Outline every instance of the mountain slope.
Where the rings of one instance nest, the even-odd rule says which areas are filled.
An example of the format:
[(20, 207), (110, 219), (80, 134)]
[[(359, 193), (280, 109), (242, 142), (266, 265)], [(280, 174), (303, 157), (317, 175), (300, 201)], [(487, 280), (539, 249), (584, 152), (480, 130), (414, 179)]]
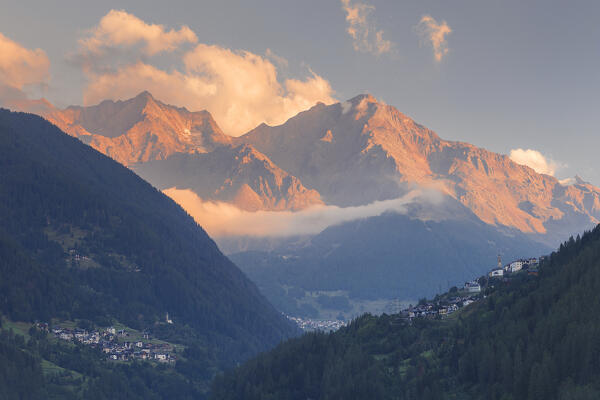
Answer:
[(540, 265), (539, 277), (519, 273), (505, 284), (498, 282), (487, 290), (487, 297), (442, 320), (418, 318), (407, 324), (399, 315), (363, 316), (334, 334), (310, 334), (289, 341), (247, 363), (221, 378), (215, 383), (212, 399), (261, 399), (265, 398), (314, 399), (342, 398), (347, 399), (524, 399), (541, 400), (594, 399), (600, 397), (600, 317), (595, 310), (600, 302), (600, 225), (576, 240), (572, 238)]
[[(196, 384), (205, 383), (216, 370), (235, 363), (275, 344), (297, 331), (259, 293), (256, 288), (233, 263), (223, 256), (208, 235), (176, 204), (126, 168), (62, 132), (40, 117), (0, 110), (0, 273), (0, 312), (13, 320), (30, 321), (54, 318), (91, 320), (97, 323), (114, 320), (139, 329), (150, 328), (166, 338), (198, 350), (197, 361), (205, 371)], [(175, 324), (164, 324), (167, 311)], [(85, 256), (85, 264), (77, 261)]]
[(133, 98), (125, 101), (113, 101), (107, 100), (97, 105), (87, 107), (71, 106), (63, 110), (56, 109), (48, 103), (42, 108), (33, 103), (25, 108), (38, 113), (71, 135), (77, 137), (94, 148), (125, 165), (159, 159), (163, 159), (176, 152), (208, 152), (231, 141), (230, 137), (224, 134), (207, 111), (191, 112), (185, 109), (165, 104), (155, 99), (146, 91)]
[[(515, 229), (502, 232), (482, 222), (465, 207), (448, 197), (445, 205), (437, 205), (437, 209), (445, 207), (444, 213), (451, 214), (453, 218), (425, 220), (409, 216), (419, 211), (413, 210), (404, 215), (391, 212), (330, 227), (311, 238), (308, 243), (301, 246), (290, 245), (268, 252), (247, 252), (231, 254), (231, 258), (256, 283), (273, 305), (290, 315), (334, 318), (340, 314), (346, 318), (361, 315), (360, 305), (377, 300), (390, 303), (393, 299), (409, 301), (432, 295), (444, 288), (461, 284), (487, 271), (496, 264), (498, 253), (506, 260), (531, 257), (548, 252), (549, 248), (533, 240)], [(305, 306), (313, 291), (336, 298), (346, 297), (353, 309), (343, 303), (338, 308), (331, 306), (317, 313), (318, 305)]]
[(242, 209), (250, 211), (263, 210), (298, 210), (314, 205), (323, 204), (318, 193), (303, 186), (300, 180), (284, 171), (251, 146), (243, 145), (237, 147), (223, 146), (209, 153), (175, 154), (164, 160), (158, 160), (135, 165), (133, 169), (142, 177), (162, 190), (173, 187), (192, 190), (203, 199), (223, 201), (233, 204)]
[[(538, 174), (530, 168), (514, 163), (507, 157), (465, 143), (446, 141), (390, 106), (377, 102), (372, 96), (359, 96), (346, 102), (327, 106), (320, 104), (276, 127), (260, 126), (240, 138), (223, 139), (213, 146), (190, 146), (164, 157), (162, 155), (128, 165), (160, 189), (191, 189), (204, 201), (226, 202), (246, 211), (300, 211), (314, 205), (365, 206), (355, 209), (329, 208), (330, 215), (351, 210), (356, 216), (356, 222), (331, 227), (321, 235), (290, 240), (228, 236), (218, 240), (236, 254), (236, 261), (282, 310), (291, 311), (302, 301), (290, 294), (289, 287), (299, 288), (304, 294), (309, 289), (346, 292), (351, 302), (379, 296), (387, 301), (396, 298), (411, 300), (468, 277), (469, 270), (476, 273), (494, 264), (498, 252), (506, 258), (525, 256), (545, 251), (563, 237), (591, 226), (600, 220), (600, 190), (580, 180), (564, 187), (554, 177)], [(118, 116), (140, 116), (136, 104), (157, 104), (156, 119), (170, 121), (160, 115), (182, 110), (154, 101), (149, 94), (144, 93), (134, 99), (123, 102), (104, 102), (97, 106), (71, 109), (111, 119), (78, 118), (79, 127), (84, 122), (109, 141), (112, 132), (134, 124), (137, 120)], [(389, 213), (363, 222), (363, 213), (374, 201), (400, 198), (413, 190), (438, 192), (456, 205), (449, 208), (433, 205), (423, 214), (410, 207), (404, 217)], [(194, 202), (205, 221), (219, 220), (213, 213), (222, 215), (223, 207)], [(159, 137), (183, 137), (181, 128), (169, 124), (169, 133)], [(273, 250), (269, 253), (241, 252), (248, 245)], [(303, 217), (302, 213), (288, 213), (290, 226)], [(125, 143), (115, 143), (116, 149), (129, 149)], [(270, 224), (264, 224), (263, 232), (269, 233)], [(269, 213), (268, 217), (278, 219), (278, 213)], [(271, 272), (270, 264), (282, 267)], [(111, 146), (102, 149), (110, 155)], [(236, 232), (228, 227), (221, 232)]]
[(559, 235), (563, 236), (596, 224), (600, 219), (600, 189), (579, 184), (563, 187), (554, 177), (539, 174), (528, 167), (516, 164), (506, 156), (493, 153), (466, 143), (443, 140), (430, 130), (416, 123), (393, 107), (377, 102), (371, 95), (360, 95), (346, 102), (327, 106), (320, 104), (292, 118), (282, 125), (274, 127), (263, 125), (234, 140), (238, 143), (251, 144), (270, 158), (279, 166), (300, 179), (308, 186), (317, 190), (327, 204), (358, 205), (401, 196), (414, 185), (434, 186), (458, 200), (488, 224), (508, 226), (530, 233), (552, 233), (551, 243)]

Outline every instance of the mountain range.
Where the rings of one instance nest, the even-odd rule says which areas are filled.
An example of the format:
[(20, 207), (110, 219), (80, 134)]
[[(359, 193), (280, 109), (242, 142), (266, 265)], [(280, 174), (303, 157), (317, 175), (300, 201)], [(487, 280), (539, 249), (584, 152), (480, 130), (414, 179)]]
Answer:
[[(105, 101), (95, 106), (58, 109), (45, 102), (26, 105), (80, 140), (123, 163), (159, 189), (190, 189), (203, 202), (226, 203), (244, 212), (270, 212), (269, 216), (285, 215), (293, 218), (309, 215), (307, 224), (311, 225), (310, 212), (324, 210), (322, 216), (352, 210), (353, 220), (333, 218), (330, 229), (283, 237), (271, 232), (262, 218), (255, 223), (265, 225), (265, 236), (254, 237), (243, 234), (215, 238), (280, 310), (305, 310), (306, 315), (324, 315), (314, 295), (347, 298), (351, 303), (376, 297), (409, 299), (428, 294), (492, 267), (499, 253), (505, 258), (540, 255), (564, 238), (600, 222), (600, 189), (578, 178), (570, 185), (563, 185), (555, 177), (537, 173), (531, 168), (515, 163), (508, 157), (466, 143), (445, 140), (389, 105), (379, 102), (371, 95), (361, 95), (344, 102), (328, 105), (319, 103), (278, 126), (261, 125), (238, 138), (225, 135), (207, 111), (194, 112), (164, 104), (145, 91), (134, 98), (123, 101)], [(384, 214), (371, 212), (374, 205), (411, 197), (410, 203)], [(430, 243), (447, 243), (428, 255)], [(422, 272), (428, 270), (427, 279), (412, 266), (418, 262)], [(412, 258), (405, 255), (426, 253), (428, 257)], [(411, 237), (414, 228), (423, 234)], [(471, 239), (479, 234), (480, 243)], [(363, 281), (364, 290), (356, 290)]]
[(515, 228), (523, 232), (554, 235), (560, 230), (559, 237), (578, 231), (577, 226), (584, 219), (595, 225), (600, 219), (600, 189), (579, 180), (574, 185), (564, 186), (554, 177), (537, 173), (529, 167), (517, 164), (507, 156), (491, 152), (466, 143), (443, 140), (432, 131), (418, 124), (391, 106), (379, 102), (370, 95), (360, 95), (346, 102), (328, 106), (320, 104), (292, 118), (281, 126), (271, 127), (263, 124), (234, 141), (253, 145), (285, 170), (301, 179), (309, 187), (316, 189), (326, 203), (344, 206), (358, 205), (403, 196), (413, 185), (435, 187), (462, 203), (488, 224)]
[[(45, 101), (43, 108), (36, 103), (20, 106), (39, 113), (63, 130), (127, 166), (131, 166), (160, 188), (171, 186), (192, 189), (204, 199), (232, 201), (240, 190), (247, 201), (239, 200), (234, 203), (245, 209), (256, 209), (259, 202), (263, 209), (296, 210), (323, 203), (341, 206), (354, 206), (399, 197), (415, 186), (434, 187), (458, 200), (488, 224), (515, 228), (526, 233), (549, 234), (554, 240), (577, 231), (582, 222), (597, 223), (600, 219), (600, 190), (580, 179), (569, 185), (562, 185), (555, 177), (537, 173), (529, 167), (515, 163), (508, 157), (461, 142), (447, 141), (390, 106), (380, 102), (370, 95), (361, 95), (347, 101), (327, 106), (321, 103), (276, 127), (263, 124), (238, 138), (224, 134), (208, 111), (193, 112), (162, 103), (146, 91), (133, 98), (123, 101), (106, 101), (91, 107), (72, 106), (60, 111)], [(172, 156), (173, 160), (165, 164), (137, 167), (150, 161), (167, 160)], [(248, 185), (257, 194), (249, 196), (244, 185)], [(221, 153), (206, 157), (218, 149)]]
[(124, 101), (105, 101), (91, 107), (71, 106), (61, 110), (46, 101), (22, 102), (14, 106), (19, 109), (41, 115), (64, 131), (119, 162), (127, 166), (137, 163), (166, 158), (175, 153), (204, 153), (231, 142), (231, 138), (223, 133), (208, 111), (190, 112), (186, 109), (167, 105), (157, 100), (148, 92), (143, 92), (134, 98)]

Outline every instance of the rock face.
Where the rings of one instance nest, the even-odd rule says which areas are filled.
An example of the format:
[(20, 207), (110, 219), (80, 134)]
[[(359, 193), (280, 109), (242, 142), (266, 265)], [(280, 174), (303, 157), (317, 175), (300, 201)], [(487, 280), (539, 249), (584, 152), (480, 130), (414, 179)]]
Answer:
[(466, 143), (443, 140), (432, 131), (416, 123), (393, 107), (377, 102), (371, 95), (360, 95), (346, 102), (327, 106), (319, 104), (276, 127), (271, 127), (264, 124), (233, 141), (253, 145), (285, 170), (301, 179), (307, 186), (315, 188), (326, 203), (344, 206), (364, 204), (399, 196), (415, 185), (436, 187), (458, 200), (470, 209), (483, 221), (489, 224), (517, 228), (523, 232), (545, 234), (552, 226), (554, 235), (560, 229), (559, 236), (596, 224), (600, 219), (600, 189), (580, 181), (571, 186), (562, 186), (556, 178), (536, 173), (532, 168), (517, 164), (504, 155), (493, 153)]
[[(342, 291), (357, 312), (371, 311), (371, 303), (396, 297), (410, 300), (484, 273), (494, 265), (498, 253), (509, 258), (544, 254), (566, 237), (591, 227), (600, 220), (600, 189), (577, 178), (572, 185), (562, 185), (557, 179), (511, 161), (508, 157), (461, 142), (448, 141), (393, 108), (365, 94), (330, 106), (319, 104), (274, 128), (263, 124), (237, 139), (224, 135), (207, 112), (191, 112), (158, 102), (145, 92), (133, 99), (118, 102), (106, 101), (94, 107), (72, 107), (58, 111), (42, 100), (31, 104), (32, 108), (74, 136), (123, 163), (160, 189), (191, 189), (203, 200), (227, 202), (247, 211), (296, 211), (324, 203), (333, 217), (347, 206), (355, 219), (345, 223), (334, 222), (320, 234), (273, 239), (227, 236), (236, 261), (279, 309), (297, 315), (323, 316), (322, 309), (305, 310), (314, 299), (311, 293), (323, 291), (337, 297)], [(367, 213), (376, 201), (408, 198), (412, 192), (421, 193), (402, 209), (373, 216)], [(291, 227), (300, 213), (281, 213), (292, 217)], [(225, 212), (217, 206), (215, 213)]]
[(276, 127), (261, 125), (239, 138), (232, 138), (223, 133), (207, 111), (194, 112), (161, 103), (146, 91), (127, 101), (106, 101), (91, 107), (69, 107), (61, 111), (43, 100), (23, 103), (18, 107), (42, 115), (65, 131), (120, 162), (135, 169), (152, 183), (162, 188), (173, 187), (192, 189), (205, 200), (231, 201), (245, 210), (296, 210), (322, 203), (344, 206), (355, 206), (402, 196), (416, 186), (435, 188), (459, 201), (486, 223), (500, 227), (507, 227), (538, 235), (546, 242), (553, 243), (573, 233), (592, 226), (600, 221), (600, 189), (579, 179), (565, 187), (554, 177), (537, 173), (531, 168), (517, 164), (507, 157), (466, 143), (443, 140), (437, 134), (412, 120), (393, 107), (379, 102), (370, 95), (360, 95), (348, 101), (327, 106), (319, 104)]
[(230, 202), (242, 209), (250, 211), (265, 210), (298, 210), (321, 203), (319, 192), (305, 188), (299, 180), (277, 166), (264, 155), (249, 145), (233, 147), (231, 137), (223, 133), (208, 111), (193, 112), (162, 103), (147, 92), (143, 92), (134, 98), (123, 101), (104, 101), (98, 105), (87, 107), (71, 106), (63, 110), (57, 109), (45, 100), (25, 101), (15, 104), (15, 108), (42, 115), (64, 131), (119, 162), (134, 169), (155, 186), (164, 189), (176, 186), (183, 189), (191, 189), (204, 199)]
[(97, 105), (88, 107), (72, 106), (62, 110), (51, 107), (41, 110), (40, 114), (69, 134), (76, 137), (101, 152), (127, 166), (137, 163), (166, 158), (174, 153), (207, 152), (231, 142), (231, 138), (223, 133), (208, 111), (195, 112), (165, 104), (155, 99), (147, 92), (143, 92), (134, 98), (124, 101), (113, 101), (107, 100)]
[(173, 187), (190, 189), (204, 199), (217, 200), (231, 203), (242, 209), (249, 211), (266, 210), (299, 210), (313, 205), (322, 204), (319, 193), (304, 187), (299, 179), (289, 174), (277, 166), (268, 158), (250, 145), (241, 145), (237, 147), (225, 146), (215, 149), (212, 153), (175, 154), (164, 160), (158, 160), (136, 165), (134, 169), (138, 174), (161, 189)]

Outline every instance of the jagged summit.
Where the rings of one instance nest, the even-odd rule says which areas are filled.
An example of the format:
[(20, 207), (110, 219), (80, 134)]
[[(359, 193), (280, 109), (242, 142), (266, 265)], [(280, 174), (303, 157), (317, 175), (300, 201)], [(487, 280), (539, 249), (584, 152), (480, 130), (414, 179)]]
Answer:
[(244, 144), (237, 146), (224, 146), (204, 154), (175, 154), (164, 160), (157, 160), (135, 166), (135, 171), (161, 189), (175, 187), (179, 189), (190, 189), (204, 200), (217, 200), (231, 203), (242, 209), (249, 211), (266, 210), (278, 211), (285, 210), (299, 210), (315, 205), (323, 204), (317, 191), (306, 188), (297, 177), (291, 175), (276, 165), (265, 155), (251, 145)]
[(356, 104), (364, 100), (368, 102), (369, 103), (378, 103), (377, 99), (372, 95), (369, 93), (362, 93), (346, 101), (355, 104)]
[(137, 99), (141, 98), (144, 99), (149, 100), (154, 99), (154, 97), (149, 91), (145, 90), (141, 92), (136, 96), (133, 98)]
[(66, 132), (74, 136), (125, 165), (165, 158), (172, 154), (179, 152), (189, 153), (213, 151), (216, 147), (231, 143), (230, 137), (223, 133), (210, 113), (206, 111), (191, 112), (186, 109), (168, 105), (154, 98), (150, 92), (144, 91), (133, 98), (125, 100), (106, 100), (94, 106), (71, 106), (63, 110), (54, 108), (43, 110), (39, 113)]
[(540, 233), (562, 230), (561, 236), (593, 225), (600, 220), (600, 189), (577, 181), (576, 185), (564, 188), (555, 177), (536, 173), (531, 168), (514, 163), (508, 156), (494, 153), (467, 143), (443, 140), (434, 132), (419, 124), (393, 107), (377, 101), (373, 96), (362, 94), (347, 101), (326, 106), (316, 106), (291, 118), (285, 124), (275, 127), (259, 126), (233, 142), (252, 144), (282, 168), (319, 192), (326, 203), (344, 206), (360, 205), (401, 196), (416, 185), (437, 188), (461, 202), (485, 222), (493, 225), (513, 227), (525, 232)]
[[(272, 204), (311, 204), (316, 200), (341, 206), (354, 206), (400, 197), (416, 186), (434, 187), (462, 203), (488, 224), (516, 228), (524, 232), (540, 233), (555, 232), (557, 238), (588, 227), (600, 220), (600, 190), (578, 178), (567, 187), (551, 176), (538, 174), (531, 168), (514, 163), (510, 158), (466, 143), (445, 140), (393, 107), (377, 100), (371, 94), (361, 94), (346, 101), (330, 105), (320, 103), (277, 126), (262, 124), (239, 138), (233, 138), (223, 133), (208, 111), (193, 112), (162, 103), (145, 90), (132, 99), (115, 101), (108, 100), (94, 106), (75, 107), (59, 110), (46, 103), (38, 102), (35, 106), (41, 114), (67, 132), (126, 165), (166, 159), (177, 153), (212, 153), (224, 146), (252, 145), (256, 152), (242, 157), (255, 160), (266, 159), (272, 166), (261, 168), (265, 182), (272, 178), (275, 167), (301, 182), (304, 189), (318, 192), (317, 196), (309, 195), (310, 201), (297, 203), (289, 198), (287, 202), (273, 201), (267, 190), (262, 194), (251, 181), (243, 182), (261, 197), (262, 206), (255, 201), (243, 208), (280, 209)], [(217, 153), (229, 160), (214, 167), (226, 168), (237, 163), (230, 148)], [(187, 175), (187, 171), (173, 171), (172, 174)], [(255, 175), (243, 175), (245, 179), (254, 179)], [(226, 172), (209, 171), (218, 176)]]
[(591, 183), (586, 181), (578, 175), (575, 175), (574, 179), (576, 184), (583, 185), (591, 185)]

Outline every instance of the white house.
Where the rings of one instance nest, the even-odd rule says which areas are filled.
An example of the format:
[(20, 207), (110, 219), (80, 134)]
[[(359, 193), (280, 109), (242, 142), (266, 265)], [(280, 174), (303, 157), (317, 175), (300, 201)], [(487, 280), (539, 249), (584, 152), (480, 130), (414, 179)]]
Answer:
[(500, 268), (496, 269), (495, 269), (491, 271), (490, 270), (489, 277), (495, 278), (499, 277), (503, 277), (504, 273), (504, 270)]
[(519, 271), (523, 268), (523, 264), (524, 264), (523, 260), (518, 260), (510, 263), (510, 270), (511, 272), (515, 272)]
[(481, 291), (481, 287), (479, 283), (475, 281), (470, 281), (472, 282), (466, 282), (464, 286), (464, 288), (467, 292), (474, 293), (478, 293)]

